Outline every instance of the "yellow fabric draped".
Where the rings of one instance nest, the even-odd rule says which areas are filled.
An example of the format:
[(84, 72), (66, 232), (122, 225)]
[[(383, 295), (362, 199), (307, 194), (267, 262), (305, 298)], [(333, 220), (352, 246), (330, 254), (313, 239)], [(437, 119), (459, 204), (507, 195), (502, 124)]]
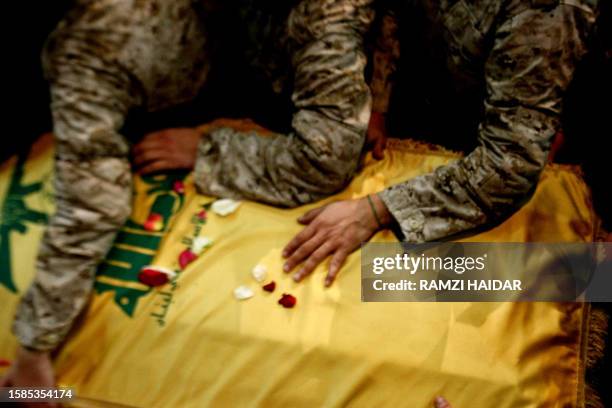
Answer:
[[(442, 394), (457, 407), (561, 407), (582, 405), (582, 367), (585, 331), (585, 306), (578, 304), (534, 303), (362, 303), (360, 299), (360, 254), (352, 253), (333, 287), (324, 290), (322, 283), (327, 265), (322, 265), (303, 283), (297, 284), (281, 271), (280, 250), (300, 228), (295, 218), (320, 203), (289, 210), (244, 201), (236, 212), (223, 218), (208, 210), (205, 224), (197, 215), (212, 199), (195, 193), (191, 176), (172, 174), (146, 178), (135, 177), (134, 213), (98, 273), (93, 299), (55, 361), (59, 384), (74, 387), (80, 399), (75, 406), (102, 406), (99, 401), (140, 407), (337, 407), (430, 407), (433, 396)], [(32, 215), (51, 212), (50, 179), (54, 147), (46, 137), (35, 145), (26, 160), (14, 158), (0, 168), (1, 244), (4, 249), (0, 277), (0, 358), (12, 359), (17, 345), (9, 327), (19, 297), (34, 274), (34, 257), (45, 221)], [(533, 198), (508, 221), (488, 231), (465, 239), (476, 241), (532, 241), (575, 242), (592, 240), (594, 220), (587, 187), (575, 171), (559, 166), (547, 166)], [(428, 171), (458, 157), (450, 152), (409, 141), (391, 140), (383, 161), (369, 159), (348, 188), (327, 201), (359, 197)], [(137, 274), (142, 265), (153, 264), (178, 270), (178, 256), (195, 236), (210, 237), (215, 243), (168, 284), (152, 289), (138, 282)], [(268, 267), (268, 279), (278, 283), (275, 293), (265, 293), (250, 275), (257, 263)], [(164, 231), (148, 232), (142, 227), (152, 211), (164, 217)], [(253, 287), (256, 296), (244, 302), (233, 299), (233, 288), (243, 284)], [(276, 304), (282, 292), (297, 296), (297, 307), (289, 310)], [(377, 233), (373, 241), (395, 241), (390, 232)], [(186, 191), (184, 196), (172, 190), (176, 180), (183, 180)]]

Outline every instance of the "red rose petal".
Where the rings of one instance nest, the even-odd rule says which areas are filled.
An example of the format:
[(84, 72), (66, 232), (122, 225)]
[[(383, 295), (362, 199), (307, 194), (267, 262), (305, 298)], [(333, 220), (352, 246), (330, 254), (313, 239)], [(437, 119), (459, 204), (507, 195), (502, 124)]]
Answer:
[(185, 193), (185, 187), (183, 182), (179, 180), (176, 180), (173, 184), (173, 191), (177, 193), (177, 194), (181, 194), (181, 195)]
[(286, 308), (292, 308), (296, 305), (297, 301), (297, 299), (293, 296), (289, 294), (283, 294), (281, 298), (278, 302), (281, 305)]
[(206, 220), (207, 218), (207, 214), (206, 210), (202, 209), (197, 215), (197, 217), (201, 220)]
[(182, 251), (180, 255), (178, 260), (180, 268), (183, 269), (197, 258), (198, 256), (189, 249), (184, 249), (186, 250)]
[(148, 217), (143, 226), (145, 230), (150, 231), (161, 231), (163, 228), (163, 217), (161, 214), (155, 213), (151, 213)]
[(162, 272), (157, 271), (153, 269), (143, 269), (138, 276), (139, 281), (149, 286), (160, 286), (166, 284), (169, 280), (168, 275)]
[(262, 287), (264, 291), (271, 292), (273, 292), (275, 289), (276, 285), (275, 281), (271, 281), (271, 282), (267, 284)]

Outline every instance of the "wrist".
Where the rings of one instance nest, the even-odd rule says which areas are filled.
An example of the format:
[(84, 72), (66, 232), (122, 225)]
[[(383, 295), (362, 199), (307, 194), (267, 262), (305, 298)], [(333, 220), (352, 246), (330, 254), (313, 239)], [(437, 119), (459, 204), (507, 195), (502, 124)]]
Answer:
[(17, 355), (18, 359), (25, 361), (30, 361), (50, 358), (50, 351), (45, 351), (34, 349), (30, 347), (21, 345), (18, 350)]
[(386, 228), (392, 223), (392, 217), (389, 211), (384, 203), (377, 194), (371, 194), (363, 199), (368, 202), (367, 205), (375, 224), (376, 230)]
[(384, 227), (388, 227), (392, 225), (394, 220), (392, 215), (383, 201), (378, 194), (372, 194), (372, 200), (374, 204), (382, 224)]

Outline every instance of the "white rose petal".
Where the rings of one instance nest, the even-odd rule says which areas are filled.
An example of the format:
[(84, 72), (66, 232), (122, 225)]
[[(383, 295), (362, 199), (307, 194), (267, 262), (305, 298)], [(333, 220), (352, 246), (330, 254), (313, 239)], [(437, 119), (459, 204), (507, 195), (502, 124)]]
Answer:
[(228, 199), (221, 199), (214, 201), (211, 207), (212, 211), (217, 214), (221, 216), (225, 216), (230, 214), (234, 212), (240, 206), (241, 202), (236, 200)]
[(267, 267), (264, 265), (258, 264), (252, 269), (251, 273), (253, 278), (258, 282), (262, 282), (266, 279), (267, 271)]
[(157, 266), (152, 265), (149, 265), (142, 267), (141, 270), (151, 269), (152, 270), (162, 273), (166, 274), (168, 276), (169, 280), (171, 280), (177, 276), (176, 272), (175, 271), (168, 268)]
[(191, 250), (194, 254), (199, 255), (203, 252), (203, 250), (209, 247), (213, 244), (213, 240), (211, 238), (205, 237), (196, 237), (193, 241), (191, 246)]
[(254, 294), (253, 290), (249, 287), (245, 285), (241, 285), (234, 289), (234, 297), (238, 300), (245, 300), (250, 298), (254, 296)]

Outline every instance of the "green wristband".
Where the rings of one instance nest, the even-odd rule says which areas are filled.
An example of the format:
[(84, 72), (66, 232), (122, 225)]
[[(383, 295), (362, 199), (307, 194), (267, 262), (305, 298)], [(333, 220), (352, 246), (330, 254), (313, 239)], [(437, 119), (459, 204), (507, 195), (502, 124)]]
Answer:
[(383, 229), (383, 226), (378, 215), (373, 202), (371, 198), (371, 195), (367, 195), (367, 199), (370, 206), (373, 214), (378, 224), (379, 228)]

